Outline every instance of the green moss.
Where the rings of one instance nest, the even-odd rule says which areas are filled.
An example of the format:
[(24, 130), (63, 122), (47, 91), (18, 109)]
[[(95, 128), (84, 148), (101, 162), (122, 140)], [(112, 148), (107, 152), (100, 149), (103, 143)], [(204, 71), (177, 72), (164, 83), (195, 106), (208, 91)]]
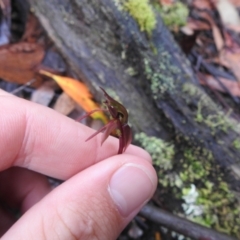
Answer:
[(200, 103), (204, 106), (207, 106), (212, 109), (216, 109), (216, 107), (211, 100), (207, 95), (204, 95), (204, 98), (203, 95), (204, 94), (202, 89), (196, 85), (192, 83), (184, 83), (182, 86), (182, 92), (187, 94), (188, 95), (197, 99), (199, 99), (197, 100), (202, 102)]
[(114, 1), (117, 6), (119, 10), (124, 10), (126, 11), (135, 19), (139, 26), (141, 31), (146, 31), (150, 36), (155, 27), (157, 22), (156, 19), (153, 9), (149, 2), (149, 0), (114, 0)]
[[(221, 112), (219, 112), (219, 114), (208, 115), (204, 122), (213, 130), (217, 128), (223, 130), (221, 131), (227, 132), (228, 130), (229, 129), (233, 127), (232, 123), (228, 121), (228, 118), (230, 114), (230, 112), (229, 111), (226, 115)], [(223, 142), (222, 144), (224, 144)]]
[(239, 139), (235, 139), (232, 144), (233, 144), (234, 148), (238, 150), (240, 150), (240, 140)]
[(227, 114), (225, 114), (221, 111), (215, 114), (208, 114), (206, 118), (203, 113), (203, 108), (206, 107), (208, 108), (209, 107), (208, 102), (203, 98), (202, 97), (198, 103), (195, 120), (200, 123), (203, 123), (210, 127), (212, 129), (212, 133), (215, 134), (215, 132), (216, 128), (217, 128), (225, 132), (230, 128), (234, 128), (232, 124), (228, 119), (229, 116), (231, 112), (230, 110)]
[(163, 93), (168, 90), (171, 91), (174, 89), (174, 81), (175, 83), (174, 77), (175, 75), (177, 79), (177, 77), (180, 73), (180, 70), (176, 67), (171, 64), (170, 59), (171, 58), (168, 53), (164, 52), (166, 54), (162, 53), (162, 58), (160, 63), (159, 61), (158, 67), (156, 71), (153, 71), (149, 61), (146, 57), (144, 60), (144, 68), (146, 77), (151, 83), (151, 88), (154, 98), (156, 98), (159, 93)]
[[(194, 99), (197, 103), (197, 105), (195, 115), (195, 121), (199, 123), (202, 123), (206, 125), (211, 128), (213, 136), (215, 134), (217, 130), (221, 130), (225, 132), (226, 132), (230, 129), (234, 129), (234, 131), (239, 132), (239, 124), (235, 123), (232, 119), (229, 118), (231, 111), (230, 110), (227, 114), (222, 111), (222, 110), (212, 103), (212, 101), (207, 95), (203, 95), (203, 94), (202, 90), (193, 84), (188, 83), (184, 83), (182, 89), (183, 93), (189, 94), (193, 100)], [(186, 94), (186, 101), (190, 101)]]
[(159, 181), (162, 187), (163, 187), (167, 188), (172, 187), (174, 194), (178, 195), (178, 190), (176, 193), (175, 189), (176, 187), (180, 188), (182, 186), (182, 182), (177, 173), (171, 172), (173, 165), (172, 161), (175, 153), (173, 145), (155, 137), (153, 137), (147, 136), (145, 133), (135, 134), (135, 140), (139, 142), (142, 147), (147, 151), (148, 151), (152, 158), (153, 162), (153, 164), (157, 170)]
[(182, 87), (182, 91), (185, 93), (187, 93), (191, 96), (196, 96), (194, 95), (199, 94), (199, 88), (194, 85), (195, 84), (188, 83), (184, 83)]
[(144, 133), (140, 133), (135, 136), (135, 140), (139, 142), (142, 147), (149, 152), (153, 159), (153, 163), (158, 173), (159, 182), (162, 194), (166, 193), (168, 197), (171, 193), (172, 198), (178, 200), (176, 201), (184, 200), (184, 204), (182, 206), (186, 217), (205, 226), (213, 228), (220, 231), (240, 238), (240, 210), (236, 198), (229, 188), (228, 184), (224, 181), (222, 172), (219, 166), (217, 166), (212, 154), (209, 150), (200, 147), (190, 148), (185, 148), (182, 153), (182, 158), (177, 160), (177, 164), (181, 169), (176, 168), (174, 157), (176, 156), (174, 146), (162, 140), (155, 137), (148, 136)]
[(126, 69), (125, 72), (126, 73), (131, 76), (134, 76), (138, 74), (138, 72), (132, 67), (130, 67)]
[(206, 150), (204, 152), (201, 148), (202, 154), (201, 152), (201, 157), (203, 157), (204, 156), (207, 161), (204, 162), (204, 166), (202, 163), (202, 162), (197, 159), (196, 160), (196, 155), (200, 155), (200, 152), (196, 149), (194, 153), (193, 152), (191, 149), (186, 149), (184, 152), (184, 161), (185, 159), (183, 166), (184, 172), (183, 170), (180, 174), (181, 179), (185, 182), (192, 183), (196, 180), (202, 179), (204, 177), (209, 174), (210, 168), (211, 168), (211, 164), (210, 163), (213, 158), (210, 152)]
[(186, 5), (178, 1), (176, 3), (169, 6), (161, 6), (159, 9), (160, 14), (165, 24), (169, 27), (173, 29), (174, 28), (178, 28), (182, 26), (186, 25), (188, 14), (189, 16), (189, 11)]
[(239, 223), (240, 221), (240, 210), (236, 198), (229, 188), (227, 183), (223, 179), (220, 169), (216, 165), (212, 155), (208, 150), (198, 149), (186, 149), (184, 152), (182, 170), (180, 174), (180, 177), (183, 183), (182, 198), (186, 201), (183, 205), (184, 210), (187, 217), (192, 220), (208, 227), (212, 227), (217, 230), (230, 234), (233, 234), (239, 237), (240, 229)]
[(139, 142), (144, 149), (149, 152), (153, 160), (153, 164), (165, 170), (168, 170), (172, 168), (172, 161), (174, 154), (174, 146), (162, 140), (155, 137), (152, 137), (148, 136), (144, 133), (138, 133), (140, 134), (136, 134), (134, 139)]

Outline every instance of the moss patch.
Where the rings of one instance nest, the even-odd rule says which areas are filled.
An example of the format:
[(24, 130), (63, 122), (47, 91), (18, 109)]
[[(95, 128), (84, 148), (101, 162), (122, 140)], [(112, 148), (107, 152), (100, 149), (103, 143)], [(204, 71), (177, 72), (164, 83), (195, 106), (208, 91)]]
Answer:
[[(186, 217), (205, 226), (213, 228), (217, 230), (240, 238), (240, 214), (239, 203), (237, 199), (229, 188), (227, 183), (224, 180), (224, 176), (219, 166), (217, 166), (212, 154), (209, 150), (198, 147), (184, 147), (184, 149), (177, 152), (173, 145), (155, 137), (149, 136), (144, 133), (140, 133), (135, 136), (135, 140), (140, 143), (140, 145), (148, 151), (152, 157), (154, 165), (157, 171), (158, 175), (162, 199), (166, 193), (166, 198), (170, 198), (175, 202), (182, 203), (182, 209)], [(180, 214), (183, 215), (181, 211), (174, 209)]]
[(240, 150), (240, 140), (239, 139), (236, 139), (233, 141), (233, 145), (235, 149)]
[(147, 136), (145, 133), (135, 134), (135, 140), (139, 142), (144, 149), (149, 152), (149, 153), (152, 157), (153, 161), (153, 164), (157, 166), (166, 170), (172, 169), (172, 162), (171, 162), (174, 155), (174, 146), (162, 140), (155, 137), (153, 137)]
[(183, 169), (180, 174), (180, 177), (183, 183), (182, 196), (185, 202), (182, 206), (187, 217), (192, 220), (208, 227), (212, 227), (219, 231), (234, 235), (239, 237), (240, 229), (240, 210), (238, 206), (238, 202), (236, 198), (229, 188), (227, 184), (223, 179), (223, 176), (219, 167), (215, 163), (212, 155), (208, 150), (198, 149), (185, 149), (183, 159)]
[(199, 102), (198, 102), (195, 120), (200, 123), (204, 123), (211, 128), (213, 135), (215, 132), (215, 130), (216, 128), (221, 130), (225, 132), (230, 128), (233, 128), (233, 124), (228, 121), (228, 118), (231, 112), (229, 112), (226, 114), (220, 111), (216, 114), (209, 115), (206, 117), (204, 116), (203, 111), (204, 106), (208, 106), (206, 101), (203, 101), (201, 98)]
[(157, 22), (156, 19), (153, 9), (149, 2), (149, 0), (115, 0), (115, 4), (117, 5), (119, 10), (124, 10), (126, 11), (135, 19), (139, 26), (141, 31), (146, 31), (150, 36), (155, 27)]
[(181, 72), (180, 69), (179, 69), (171, 64), (171, 58), (167, 52), (161, 54), (162, 58), (158, 65), (157, 71), (153, 71), (149, 61), (146, 57), (144, 60), (144, 69), (146, 77), (151, 83), (151, 88), (154, 98), (157, 98), (157, 95), (159, 95), (159, 90), (161, 94), (168, 90), (172, 91), (174, 88), (174, 82), (178, 79), (174, 79), (174, 76), (179, 76)]
[[(192, 103), (186, 102), (189, 104), (194, 105), (196, 106), (195, 117), (195, 121), (199, 123), (205, 124), (207, 126), (211, 128), (213, 136), (216, 132), (220, 130), (224, 132), (226, 132), (231, 129), (235, 131), (236, 133), (240, 133), (240, 125), (235, 120), (230, 118), (231, 110), (227, 113), (223, 112), (221, 108), (216, 108), (216, 107), (212, 102), (212, 101), (209, 97), (205, 95), (203, 96), (201, 89), (200, 89), (193, 84), (188, 83), (184, 83), (186, 84), (183, 84), (182, 89), (183, 93), (188, 94), (195, 100), (191, 102)], [(186, 101), (188, 101), (188, 98), (186, 98)]]
[(181, 27), (182, 26), (186, 25), (187, 18), (189, 14), (189, 10), (188, 10), (187, 6), (182, 3), (178, 1), (172, 5), (168, 6), (161, 6), (159, 9), (160, 14), (165, 24), (172, 29)]

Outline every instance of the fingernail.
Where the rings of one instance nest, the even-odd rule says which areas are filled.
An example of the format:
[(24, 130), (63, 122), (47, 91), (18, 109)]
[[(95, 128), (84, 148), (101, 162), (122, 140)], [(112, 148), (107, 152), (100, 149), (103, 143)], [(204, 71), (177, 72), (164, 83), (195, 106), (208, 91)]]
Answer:
[(127, 217), (129, 215), (135, 210), (141, 207), (146, 201), (150, 199), (152, 195), (154, 190), (154, 178), (149, 174), (148, 174), (146, 169), (140, 165), (131, 164), (124, 165), (118, 170), (114, 173), (110, 181), (109, 186), (109, 191), (114, 203), (123, 217)]

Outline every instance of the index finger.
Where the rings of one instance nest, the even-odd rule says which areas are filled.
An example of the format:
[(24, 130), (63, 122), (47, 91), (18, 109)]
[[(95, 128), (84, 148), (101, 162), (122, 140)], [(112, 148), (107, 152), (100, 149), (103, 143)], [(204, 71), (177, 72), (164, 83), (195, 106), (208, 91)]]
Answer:
[[(84, 141), (88, 137), (95, 131), (87, 127), (48, 108), (13, 96), (0, 90), (0, 153), (1, 157), (0, 164), (0, 171), (8, 168), (12, 166), (21, 166), (44, 174), (50, 176), (61, 179), (66, 179), (80, 171), (98, 162), (116, 154), (118, 149), (118, 140), (110, 136), (101, 147), (99, 135), (87, 142)], [(125, 153), (131, 154), (150, 160), (149, 154), (143, 150), (137, 147), (130, 145)]]

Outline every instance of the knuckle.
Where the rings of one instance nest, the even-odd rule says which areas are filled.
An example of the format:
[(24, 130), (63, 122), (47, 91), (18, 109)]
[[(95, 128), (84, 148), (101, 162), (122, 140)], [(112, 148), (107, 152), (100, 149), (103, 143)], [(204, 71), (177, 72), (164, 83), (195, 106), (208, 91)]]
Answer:
[[(58, 209), (57, 217), (60, 222), (59, 224), (61, 231), (64, 231), (65, 237), (60, 239), (64, 239), (75, 240), (77, 239), (92, 240), (113, 239), (117, 236), (119, 227), (119, 222), (116, 217), (115, 210), (110, 208), (107, 202), (103, 201), (100, 202), (96, 197), (92, 197), (90, 205), (89, 199), (87, 203), (82, 202), (81, 205), (74, 203), (69, 203), (67, 207), (65, 206)], [(62, 235), (57, 231), (60, 236)], [(83, 207), (86, 206), (86, 208)]]
[[(91, 216), (93, 214), (84, 214), (80, 211), (76, 211), (76, 207), (71, 207), (71, 203), (68, 207), (64, 206), (64, 209), (61, 209), (57, 211), (58, 226), (56, 230), (56, 232), (61, 236), (65, 235), (62, 239), (75, 240), (80, 239), (84, 239), (100, 240), (97, 235), (96, 226), (95, 222)], [(62, 233), (60, 235), (59, 232), (59, 228)]]
[(32, 138), (33, 135), (36, 135), (31, 133), (33, 121), (31, 115), (27, 113), (27, 110), (25, 113), (24, 119), (25, 118), (23, 122), (24, 122), (24, 128), (23, 126), (24, 132), (24, 134), (23, 134), (21, 146), (19, 150), (18, 155), (16, 159), (22, 163), (20, 164), (26, 168), (30, 167), (29, 166), (32, 158), (32, 153), (35, 146), (36, 141), (36, 137)]

